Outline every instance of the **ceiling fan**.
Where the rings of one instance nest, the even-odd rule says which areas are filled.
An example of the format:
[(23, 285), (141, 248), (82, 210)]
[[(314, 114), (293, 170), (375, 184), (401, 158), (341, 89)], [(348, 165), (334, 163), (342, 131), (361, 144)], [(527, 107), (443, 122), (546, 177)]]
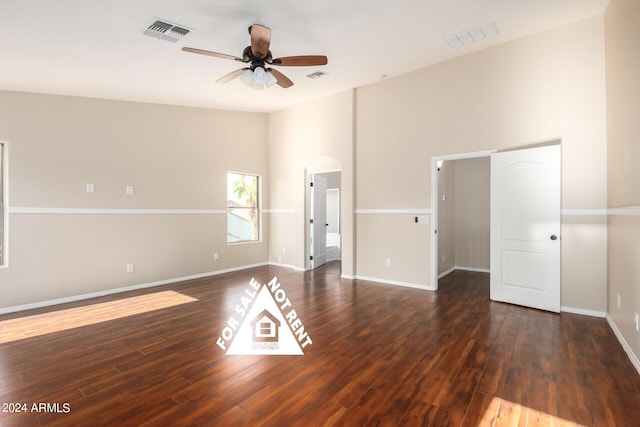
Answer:
[(283, 88), (291, 87), (294, 83), (279, 71), (267, 66), (313, 66), (326, 65), (328, 61), (326, 56), (318, 55), (308, 55), (273, 58), (272, 53), (269, 49), (271, 37), (271, 29), (259, 24), (253, 24), (248, 28), (251, 39), (251, 45), (245, 48), (241, 57), (188, 47), (183, 47), (182, 51), (233, 60), (248, 64), (248, 67), (241, 68), (226, 75), (217, 80), (218, 83), (226, 83), (238, 77), (246, 84), (257, 89), (271, 86), (276, 83)]

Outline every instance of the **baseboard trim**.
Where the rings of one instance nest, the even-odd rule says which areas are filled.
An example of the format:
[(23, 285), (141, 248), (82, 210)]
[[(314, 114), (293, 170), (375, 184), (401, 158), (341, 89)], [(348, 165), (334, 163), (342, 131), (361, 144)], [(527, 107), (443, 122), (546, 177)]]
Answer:
[(454, 268), (455, 270), (459, 270), (473, 272), (490, 273), (490, 269), (478, 268), (473, 267), (455, 266)]
[(357, 275), (353, 279), (375, 282), (391, 285), (398, 286), (408, 287), (416, 289), (428, 290), (433, 291), (434, 289), (430, 286), (423, 284), (421, 284), (385, 279), (365, 276)]
[(296, 269), (295, 265), (291, 264), (287, 264), (279, 262), (275, 262), (269, 261), (269, 265), (295, 270)]
[(577, 308), (573, 307), (561, 306), (561, 312), (564, 312), (574, 314), (584, 315), (594, 317), (603, 318), (607, 318), (607, 313), (603, 311), (599, 311)]
[(438, 280), (439, 280), (451, 273), (455, 271), (456, 269), (456, 267), (453, 267), (438, 275)]
[(636, 355), (633, 352), (630, 346), (627, 342), (615, 323), (613, 319), (607, 313), (606, 319), (609, 325), (613, 331), (624, 350), (634, 366), (640, 375), (640, 361)]
[(297, 265), (292, 264), (288, 264), (280, 262), (269, 261), (267, 265), (274, 266), (283, 268), (287, 268), (293, 270), (297, 272), (303, 272), (307, 271), (305, 268), (296, 266)]
[(9, 307), (0, 308), (0, 315), (63, 304), (67, 303), (80, 301), (105, 296), (136, 290), (166, 285), (194, 279), (204, 278), (247, 269), (268, 265), (268, 262), (263, 262), (220, 270), (180, 277), (157, 281), (106, 290), (77, 295), (49, 300)]

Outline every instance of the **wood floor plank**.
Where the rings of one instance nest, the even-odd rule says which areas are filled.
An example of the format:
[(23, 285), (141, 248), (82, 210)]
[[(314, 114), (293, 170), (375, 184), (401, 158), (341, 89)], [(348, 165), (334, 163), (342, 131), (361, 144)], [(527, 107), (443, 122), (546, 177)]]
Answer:
[[(640, 420), (640, 377), (605, 320), (572, 314), (556, 314), (490, 301), (488, 274), (456, 271), (441, 279), (437, 293), (340, 277), (339, 263), (331, 263), (311, 272), (298, 272), (272, 265), (86, 301), (0, 316), (0, 395), (0, 402), (49, 403), (49, 411), (38, 413), (0, 413), (0, 426), (116, 425), (121, 426), (203, 426), (216, 425), (259, 426), (484, 426), (517, 425), (542, 426), (629, 426)], [(313, 342), (300, 356), (228, 356), (216, 343), (252, 278), (265, 284), (276, 275)], [(69, 413), (54, 412), (55, 404), (69, 404)]]
[(431, 426), (438, 409), (436, 406), (423, 402), (417, 399), (412, 401), (411, 405), (405, 413), (397, 425), (400, 426), (409, 426), (424, 427)]
[(466, 368), (461, 368), (458, 373), (452, 385), (449, 389), (444, 400), (440, 405), (433, 422), (433, 425), (440, 426), (457, 426), (461, 425), (469, 407), (480, 376), (480, 372)]
[(499, 399), (492, 395), (480, 392), (476, 389), (471, 398), (465, 416), (461, 425), (467, 427), (474, 427), (482, 425), (492, 426), (498, 411)]

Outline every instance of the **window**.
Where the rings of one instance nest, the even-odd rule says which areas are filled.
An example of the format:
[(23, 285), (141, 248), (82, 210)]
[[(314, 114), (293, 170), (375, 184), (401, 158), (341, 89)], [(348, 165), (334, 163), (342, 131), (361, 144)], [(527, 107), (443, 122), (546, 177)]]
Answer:
[(6, 265), (6, 236), (8, 231), (7, 226), (8, 222), (7, 217), (7, 204), (6, 200), (7, 196), (6, 181), (7, 180), (6, 173), (6, 144), (0, 141), (0, 266)]
[(227, 241), (230, 243), (238, 242), (255, 241), (259, 240), (259, 181), (258, 176), (236, 173), (227, 173)]

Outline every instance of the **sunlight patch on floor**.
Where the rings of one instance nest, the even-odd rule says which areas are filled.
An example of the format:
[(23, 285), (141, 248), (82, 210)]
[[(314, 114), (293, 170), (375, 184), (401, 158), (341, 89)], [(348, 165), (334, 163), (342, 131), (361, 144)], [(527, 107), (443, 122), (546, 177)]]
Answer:
[(0, 344), (43, 335), (122, 318), (196, 301), (198, 300), (171, 290), (154, 293), (84, 306), (0, 321)]
[(583, 425), (543, 412), (503, 399), (494, 396), (490, 403), (478, 425), (482, 427), (491, 426), (524, 426), (575, 427), (584, 427)]

